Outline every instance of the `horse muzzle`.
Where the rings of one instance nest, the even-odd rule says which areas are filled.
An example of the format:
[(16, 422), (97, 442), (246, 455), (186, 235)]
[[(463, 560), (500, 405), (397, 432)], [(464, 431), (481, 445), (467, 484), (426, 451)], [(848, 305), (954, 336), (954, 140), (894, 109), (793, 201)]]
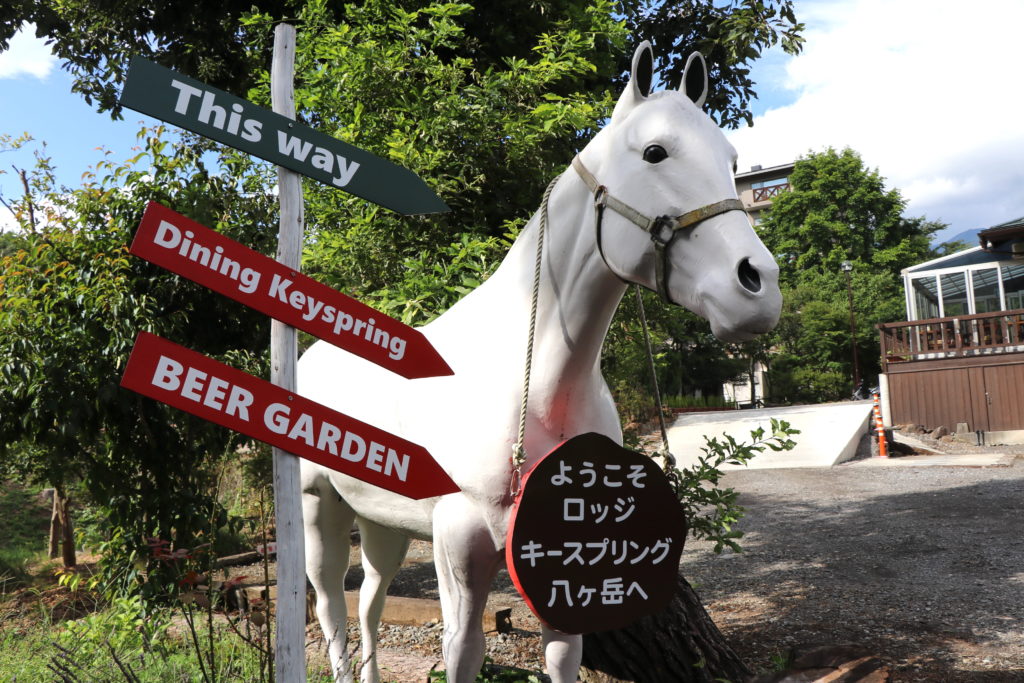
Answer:
[(774, 329), (781, 314), (782, 298), (778, 283), (778, 267), (765, 249), (764, 253), (739, 258), (734, 267), (703, 279), (698, 286), (697, 299), (703, 303), (701, 313), (709, 322), (713, 333), (721, 341), (732, 342), (747, 341)]

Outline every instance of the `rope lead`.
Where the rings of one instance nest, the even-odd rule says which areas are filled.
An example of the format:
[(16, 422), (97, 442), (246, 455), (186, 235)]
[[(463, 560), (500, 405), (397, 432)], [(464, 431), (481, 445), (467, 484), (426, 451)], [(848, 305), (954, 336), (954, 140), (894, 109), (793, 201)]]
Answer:
[(539, 289), (542, 266), (542, 252), (548, 217), (549, 198), (555, 184), (561, 176), (559, 175), (550, 182), (543, 194), (539, 224), (532, 293), (530, 319), (522, 396), (517, 440), (513, 447), (511, 459), (512, 476), (510, 482), (510, 492), (514, 498), (520, 491), (522, 476), (521, 468), (526, 459), (525, 445), (525, 436), (528, 400), (539, 295)]

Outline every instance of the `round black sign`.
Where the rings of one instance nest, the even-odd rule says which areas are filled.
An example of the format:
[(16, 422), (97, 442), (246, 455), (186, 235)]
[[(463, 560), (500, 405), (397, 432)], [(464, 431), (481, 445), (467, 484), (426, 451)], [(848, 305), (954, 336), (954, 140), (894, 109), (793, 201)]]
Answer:
[(643, 616), (659, 612), (670, 601), (676, 588), (679, 562), (687, 530), (683, 509), (663, 472), (649, 457), (630, 451), (604, 436), (589, 432), (566, 441), (546, 455), (525, 477), (514, 505), (506, 543), (506, 562), (513, 582), (534, 613), (552, 629), (574, 634), (620, 628)]

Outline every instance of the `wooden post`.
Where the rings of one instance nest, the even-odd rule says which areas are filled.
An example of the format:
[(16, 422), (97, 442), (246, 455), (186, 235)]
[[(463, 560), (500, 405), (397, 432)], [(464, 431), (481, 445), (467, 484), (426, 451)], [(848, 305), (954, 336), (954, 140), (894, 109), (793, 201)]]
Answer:
[[(306, 600), (299, 458), (285, 451), (273, 448), (273, 463), (278, 554), (275, 659), (276, 682), (280, 683), (305, 682), (305, 622)], [(299, 272), (304, 226), (304, 210), (300, 175), (278, 166), (280, 225), (277, 260), (294, 271)], [(271, 77), (272, 111), (295, 119), (293, 84), (296, 32), (293, 26), (283, 23), (276, 26)], [(271, 325), (271, 381), (293, 393), (296, 389), (297, 338), (296, 329), (274, 320)]]

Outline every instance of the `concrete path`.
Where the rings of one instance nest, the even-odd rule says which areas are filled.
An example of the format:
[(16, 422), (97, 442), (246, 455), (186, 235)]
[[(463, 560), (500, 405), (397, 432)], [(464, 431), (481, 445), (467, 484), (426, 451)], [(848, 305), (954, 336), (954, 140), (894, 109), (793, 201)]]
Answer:
[[(871, 400), (804, 406), (681, 414), (668, 429), (669, 448), (681, 466), (694, 466), (699, 456), (703, 455), (704, 435), (718, 437), (725, 433), (740, 441), (750, 441), (750, 432), (761, 426), (770, 434), (770, 418), (787, 421), (802, 433), (793, 437), (798, 445), (792, 451), (780, 452), (766, 451), (754, 458), (747, 467), (751, 469), (804, 467), (829, 467), (854, 457), (861, 438), (866, 431), (872, 408)], [(722, 469), (743, 469), (743, 466), (724, 465)]]
[(987, 453), (989, 454), (937, 454), (890, 457), (886, 458), (874, 457), (843, 463), (843, 467), (1013, 467), (1018, 456), (1011, 454)]

